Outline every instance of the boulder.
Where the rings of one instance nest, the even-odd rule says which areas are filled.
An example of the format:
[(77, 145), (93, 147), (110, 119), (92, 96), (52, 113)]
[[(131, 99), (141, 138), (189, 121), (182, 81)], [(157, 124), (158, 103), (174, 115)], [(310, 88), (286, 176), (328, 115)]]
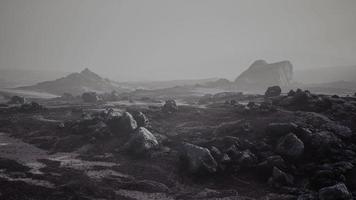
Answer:
[(290, 175), (284, 172), (276, 167), (274, 167), (273, 170), (272, 175), (269, 179), (268, 182), (271, 186), (275, 187), (288, 186), (292, 185), (294, 180), (293, 176)]
[(265, 93), (265, 96), (268, 97), (275, 97), (280, 95), (282, 91), (280, 87), (281, 86), (271, 86), (270, 88), (269, 86)]
[(332, 132), (326, 131), (322, 131), (320, 132), (314, 133), (310, 135), (309, 136), (309, 141), (304, 141), (306, 142), (310, 142), (310, 144), (313, 149), (317, 149), (319, 152), (320, 153), (325, 153), (329, 151), (330, 149), (335, 148), (340, 148), (342, 143)]
[(352, 137), (353, 133), (352, 133), (351, 129), (345, 126), (337, 124), (333, 122), (329, 122), (329, 123), (324, 124), (321, 126), (321, 130), (322, 129), (333, 132), (334, 134), (343, 139), (346, 139)]
[(7, 103), (10, 104), (22, 104), (26, 103), (26, 99), (24, 97), (16, 96), (12, 96), (9, 102)]
[(181, 159), (188, 172), (193, 174), (200, 173), (209, 172), (207, 173), (212, 173), (217, 171), (218, 164), (217, 163), (207, 148), (202, 147), (188, 143), (183, 143), (183, 148), (181, 156)]
[(143, 127), (139, 127), (132, 135), (128, 142), (124, 145), (124, 149), (125, 149), (137, 155), (143, 155), (158, 147), (159, 144), (155, 136), (149, 131), (145, 128)]
[(335, 185), (323, 188), (319, 190), (319, 199), (322, 200), (348, 200), (352, 199), (352, 195), (351, 194), (348, 190), (345, 184), (341, 183)]
[(95, 103), (99, 101), (100, 99), (100, 97), (96, 94), (98, 93), (92, 92), (87, 92), (83, 93), (81, 97), (84, 102), (91, 103)]
[(162, 108), (162, 111), (166, 113), (173, 113), (178, 111), (178, 107), (175, 100), (171, 99), (170, 100), (166, 100), (165, 103)]
[(134, 132), (138, 126), (137, 127), (137, 123), (133, 117), (129, 112), (125, 112), (120, 116), (121, 115), (115, 116), (111, 116), (111, 117), (108, 121), (107, 119), (107, 123), (113, 133), (119, 135), (127, 135)]
[(297, 127), (297, 125), (293, 123), (269, 123), (266, 129), (266, 133), (268, 137), (274, 138), (283, 136), (287, 134), (295, 131)]
[(284, 136), (279, 140), (276, 148), (276, 152), (279, 154), (288, 158), (295, 159), (297, 159), (303, 154), (304, 150), (304, 144), (295, 134), (291, 133), (290, 133), (285, 136)]
[(134, 115), (133, 114), (135, 120), (136, 120), (138, 128), (139, 127), (147, 127), (149, 124), (149, 120), (145, 114), (141, 112), (135, 112)]

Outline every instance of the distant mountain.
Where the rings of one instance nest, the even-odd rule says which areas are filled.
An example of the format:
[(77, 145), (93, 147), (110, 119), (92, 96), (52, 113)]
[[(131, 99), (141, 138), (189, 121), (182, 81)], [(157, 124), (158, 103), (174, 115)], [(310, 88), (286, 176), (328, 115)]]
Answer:
[(27, 86), (18, 88), (18, 89), (34, 91), (43, 92), (60, 95), (66, 92), (71, 94), (76, 95), (89, 91), (94, 91), (100, 93), (106, 92), (110, 92), (114, 90), (119, 91), (124, 90), (115, 82), (101, 77), (95, 73), (86, 68), (79, 73), (73, 73), (66, 76), (62, 78), (57, 79), (53, 81), (47, 81), (36, 84), (31, 86)]
[(71, 73), (57, 70), (49, 70), (43, 69), (39, 70), (33, 69), (0, 69), (0, 88), (11, 88), (30, 85), (45, 81), (53, 80), (67, 75)]
[(235, 81), (236, 86), (241, 89), (246, 90), (265, 90), (268, 86), (277, 85), (282, 86), (280, 87), (288, 86), (291, 82), (293, 75), (293, 68), (292, 64), (288, 61), (283, 61), (275, 63), (270, 63), (270, 64), (263, 60), (256, 60), (249, 68), (239, 75)]
[(329, 67), (304, 70), (296, 70), (294, 74), (294, 81), (306, 84), (311, 84), (336, 82), (341, 81), (356, 82), (356, 66), (346, 66), (342, 67)]

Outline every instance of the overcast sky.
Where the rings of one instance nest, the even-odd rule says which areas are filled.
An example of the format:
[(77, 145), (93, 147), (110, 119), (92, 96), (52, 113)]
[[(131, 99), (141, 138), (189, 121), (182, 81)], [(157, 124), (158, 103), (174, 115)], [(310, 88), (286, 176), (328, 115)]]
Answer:
[(79, 71), (86, 67), (105, 76), (121, 81), (132, 80), (156, 80), (201, 78), (212, 77), (224, 77), (233, 79), (256, 59), (264, 59), (270, 62), (285, 60), (290, 60), (296, 69), (350, 65), (356, 65), (356, 0), (190, 0), (144, 0), (140, 1), (130, 0), (121, 1), (117, 0), (0, 0), (0, 68), (43, 69), (66, 71)]

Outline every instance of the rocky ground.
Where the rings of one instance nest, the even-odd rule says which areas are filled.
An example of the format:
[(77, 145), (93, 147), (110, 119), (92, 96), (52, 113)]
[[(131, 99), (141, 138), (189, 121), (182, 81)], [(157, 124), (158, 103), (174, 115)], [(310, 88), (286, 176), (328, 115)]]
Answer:
[(0, 109), (0, 199), (179, 199), (232, 199), (305, 200), (352, 199), (356, 194), (356, 103), (356, 97), (347, 97), (316, 95), (303, 90), (292, 91), (285, 95), (280, 95), (280, 89), (271, 87), (264, 95), (244, 95), (240, 93), (223, 93), (201, 97), (189, 98), (189, 104), (179, 105), (175, 100), (168, 100), (163, 104), (134, 104), (127, 105), (108, 103), (87, 103), (55, 102), (48, 100), (35, 103), (15, 102), (20, 104), (1, 104)]

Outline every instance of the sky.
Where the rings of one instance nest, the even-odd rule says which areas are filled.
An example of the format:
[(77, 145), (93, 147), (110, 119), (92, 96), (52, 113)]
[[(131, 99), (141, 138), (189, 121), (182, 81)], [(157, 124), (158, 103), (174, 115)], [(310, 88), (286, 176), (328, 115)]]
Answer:
[(41, 69), (70, 72), (79, 71), (87, 67), (93, 71), (112, 79), (119, 81), (186, 79), (217, 77), (234, 79), (254, 61), (261, 58), (269, 62), (290, 60), (296, 70), (323, 67), (356, 65), (356, 0), (139, 0), (0, 0), (0, 69)]

